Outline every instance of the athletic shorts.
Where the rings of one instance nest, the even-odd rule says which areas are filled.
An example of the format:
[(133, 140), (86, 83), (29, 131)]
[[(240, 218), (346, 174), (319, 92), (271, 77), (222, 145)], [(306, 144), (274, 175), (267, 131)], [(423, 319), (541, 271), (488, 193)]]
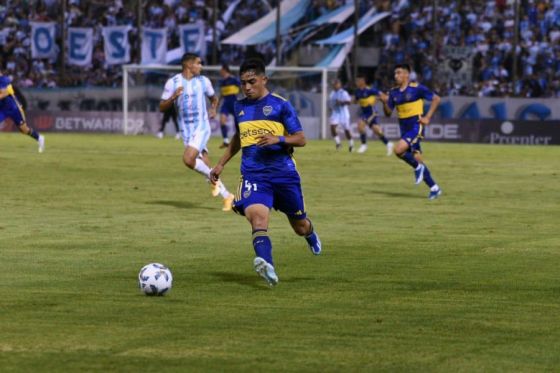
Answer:
[(405, 125), (401, 124), (400, 127), (401, 134), (401, 138), (409, 145), (411, 152), (416, 153), (414, 152), (422, 153), (421, 146), (421, 141), (424, 136), (424, 127), (421, 123), (411, 124)]
[(368, 127), (372, 127), (374, 125), (379, 124), (378, 119), (378, 117), (376, 113), (375, 113), (371, 115), (360, 115), (360, 119), (364, 122), (365, 122)]
[(1, 108), (0, 109), (0, 123), (4, 121), (5, 119), (10, 118), (14, 123), (18, 127), (25, 123), (25, 117), (23, 111), (23, 109), (19, 107), (14, 105), (15, 106), (8, 106)]
[(197, 149), (200, 153), (204, 151), (208, 152), (207, 145), (207, 141), (208, 143), (211, 133), (211, 129), (209, 125), (205, 129), (201, 130), (200, 129), (194, 130), (187, 132), (182, 126), (180, 130), (182, 136), (185, 147), (189, 146), (190, 147)]
[(283, 178), (281, 181), (272, 177), (256, 177), (249, 175), (242, 175), (235, 197), (233, 208), (235, 212), (241, 215), (245, 215), (244, 211), (248, 207), (255, 204), (262, 204), (270, 208), (281, 211), (291, 219), (306, 219), (306, 214), (304, 200), (301, 185), (299, 178), (288, 181)]
[(235, 101), (236, 100), (224, 100), (221, 106), (220, 110), (220, 114), (231, 115), (235, 115), (234, 107)]
[(345, 130), (349, 131), (350, 129), (350, 120), (349, 116), (343, 114), (337, 113), (332, 113), (330, 117), (330, 124), (333, 125), (339, 125)]

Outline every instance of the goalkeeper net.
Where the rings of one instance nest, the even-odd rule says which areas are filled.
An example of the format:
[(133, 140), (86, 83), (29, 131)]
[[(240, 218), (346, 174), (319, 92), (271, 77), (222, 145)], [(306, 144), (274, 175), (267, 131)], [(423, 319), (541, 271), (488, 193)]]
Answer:
[[(291, 102), (297, 112), (307, 137), (311, 139), (327, 137), (327, 102), (329, 91), (329, 84), (336, 76), (336, 71), (323, 68), (285, 67), (267, 67), (267, 75), (269, 79), (267, 86), (269, 90), (283, 96)], [(123, 106), (124, 134), (130, 135), (143, 134), (155, 134), (159, 129), (163, 115), (158, 108), (163, 88), (167, 79), (181, 71), (180, 66), (154, 65), (123, 65)], [(202, 73), (210, 79), (217, 94), (219, 94), (220, 66), (204, 66)], [(218, 118), (214, 118), (211, 122), (213, 136), (218, 136), (220, 132)], [(239, 67), (231, 67), (232, 73), (237, 75)], [(233, 121), (230, 117), (228, 125), (233, 126)]]

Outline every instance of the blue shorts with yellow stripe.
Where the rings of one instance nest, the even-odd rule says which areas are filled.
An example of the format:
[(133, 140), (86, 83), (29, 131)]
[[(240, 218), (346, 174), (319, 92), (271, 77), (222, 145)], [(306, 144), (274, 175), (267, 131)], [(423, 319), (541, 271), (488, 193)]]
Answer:
[(374, 114), (361, 114), (360, 116), (360, 120), (361, 120), (369, 127), (373, 127), (371, 126), (375, 125), (379, 124), (378, 120), (378, 116), (377, 113), (372, 113)]
[(292, 178), (280, 177), (244, 174), (241, 178), (239, 186), (236, 192), (233, 209), (237, 213), (241, 215), (245, 215), (245, 209), (254, 204), (261, 204), (280, 211), (287, 215), (289, 219), (294, 219), (298, 220), (306, 218), (306, 214), (304, 200), (299, 176)]
[(14, 124), (18, 127), (25, 123), (25, 117), (23, 113), (23, 109), (16, 104), (11, 105), (4, 105), (0, 107), (0, 123), (4, 121), (5, 119), (9, 118), (13, 120)]
[(405, 120), (399, 120), (401, 134), (401, 138), (409, 145), (410, 149), (413, 153), (417, 152), (421, 153), (421, 141), (424, 137), (424, 126), (418, 122), (418, 118), (408, 118)]
[(220, 114), (231, 115), (235, 115), (234, 106), (236, 100), (235, 96), (234, 99), (224, 99), (220, 109)]

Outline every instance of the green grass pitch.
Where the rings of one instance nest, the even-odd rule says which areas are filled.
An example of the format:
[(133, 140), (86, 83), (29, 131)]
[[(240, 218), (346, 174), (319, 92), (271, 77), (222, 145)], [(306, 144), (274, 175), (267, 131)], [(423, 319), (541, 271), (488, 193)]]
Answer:
[[(412, 170), (402, 162), (387, 156), (380, 142), (371, 143), (367, 154), (336, 153), (331, 141), (311, 141), (296, 153), (308, 211), (323, 242), (324, 255), (312, 257), (304, 240), (292, 233), (283, 214), (272, 213), (270, 231), (280, 284), (272, 290), (254, 273), (250, 226), (242, 217), (222, 212), (220, 200), (213, 198), (201, 177), (181, 165), (182, 144), (175, 140), (140, 136), (47, 134), (46, 153), (36, 154), (36, 144), (26, 136), (4, 133), (0, 135), (0, 371), (285, 371), (443, 371), (552, 371), (560, 368), (560, 147), (527, 147), (425, 143), (426, 162), (445, 193), (439, 200), (428, 202), (426, 185), (414, 186)], [(174, 273), (174, 287), (166, 297), (145, 297), (137, 289), (137, 272), (150, 261), (166, 263)], [(234, 191), (239, 177), (238, 157), (227, 166), (222, 180)], [(213, 162), (221, 155), (216, 138), (210, 145)]]

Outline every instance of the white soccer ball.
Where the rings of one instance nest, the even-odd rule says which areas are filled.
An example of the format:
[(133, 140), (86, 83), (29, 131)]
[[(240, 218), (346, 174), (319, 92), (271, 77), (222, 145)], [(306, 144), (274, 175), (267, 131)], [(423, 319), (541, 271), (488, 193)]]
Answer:
[(139, 280), (139, 286), (142, 292), (147, 295), (156, 295), (161, 296), (169, 292), (172, 286), (172, 274), (169, 268), (162, 264), (158, 263), (150, 263), (141, 269), (138, 276)]

